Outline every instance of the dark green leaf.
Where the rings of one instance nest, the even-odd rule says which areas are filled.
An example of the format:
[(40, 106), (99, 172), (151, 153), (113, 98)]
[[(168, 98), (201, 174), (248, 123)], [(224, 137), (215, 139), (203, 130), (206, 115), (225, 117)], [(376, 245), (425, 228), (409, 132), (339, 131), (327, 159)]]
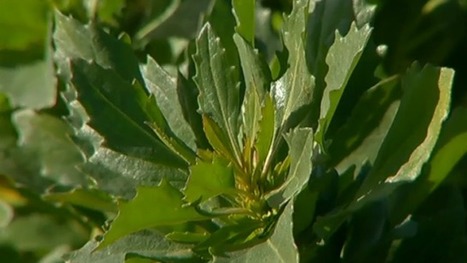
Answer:
[(399, 78), (390, 78), (380, 82), (373, 87), (364, 92), (351, 114), (348, 120), (336, 133), (333, 137), (327, 153), (331, 156), (330, 165), (335, 166), (338, 172), (342, 173), (350, 167), (356, 165), (355, 173), (358, 174), (365, 163), (373, 164), (379, 149), (389, 129), (396, 114), (399, 104), (400, 95)]
[[(392, 125), (382, 145), (373, 167), (351, 203), (347, 208), (332, 213), (316, 222), (314, 229), (320, 236), (326, 239), (343, 223), (349, 213), (353, 212), (371, 202), (387, 197), (403, 183), (415, 180), (418, 176), (424, 163), (428, 160), (435, 144), (438, 138), (442, 124), (447, 116), (449, 109), (453, 70), (428, 66), (421, 68), (415, 63), (404, 76), (402, 84), (404, 92), (400, 106)], [(424, 99), (420, 100), (421, 95)]]
[(131, 85), (126, 82), (111, 70), (106, 70), (95, 64), (89, 64), (83, 61), (74, 61), (72, 64), (73, 80), (72, 78), (73, 85), (77, 92), (77, 100), (84, 107), (89, 118), (89, 125), (105, 138), (105, 143), (110, 148), (128, 155), (152, 161), (156, 163), (161, 163), (176, 167), (183, 167), (186, 165), (184, 161), (164, 146), (145, 123), (151, 120), (146, 114), (145, 109), (146, 109), (147, 97), (142, 88), (136, 85)]
[[(382, 145), (372, 171), (368, 177), (366, 182), (360, 192), (361, 196), (367, 193), (368, 188), (383, 180), (387, 183), (393, 183), (407, 181), (413, 181), (418, 176), (423, 165), (430, 157), (429, 153), (433, 150), (441, 130), (441, 126), (448, 114), (450, 105), (451, 89), (453, 77), (453, 71), (449, 69), (426, 66), (422, 68), (415, 63), (408, 71), (402, 80), (402, 87), (404, 92), (399, 109), (392, 125)], [(419, 99), (423, 95), (424, 100)]]
[(407, 195), (402, 195), (400, 198), (405, 200), (397, 205), (397, 209), (392, 213), (393, 222), (398, 222), (403, 219), (417, 208), (422, 202), (426, 198), (445, 181), (448, 176), (455, 166), (467, 152), (467, 109), (462, 107), (458, 107), (453, 112), (443, 127), (439, 140), (430, 160), (419, 179), (412, 184), (407, 191)]

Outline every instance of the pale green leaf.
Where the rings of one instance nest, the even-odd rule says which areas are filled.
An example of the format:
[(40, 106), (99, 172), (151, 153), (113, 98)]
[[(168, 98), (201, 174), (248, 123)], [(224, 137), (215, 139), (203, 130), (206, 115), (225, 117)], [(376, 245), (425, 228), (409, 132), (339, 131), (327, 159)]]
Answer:
[(244, 99), (242, 107), (242, 125), (244, 144), (244, 148), (251, 149), (256, 140), (259, 129), (259, 122), (261, 118), (261, 102), (258, 93), (255, 89), (247, 89)]
[(377, 4), (371, 1), (365, 0), (353, 0), (353, 8), (355, 16), (355, 20), (357, 24), (357, 26), (361, 27), (366, 24), (371, 22), (374, 16), (377, 6)]
[(14, 214), (14, 210), (13, 209), (8, 203), (2, 200), (0, 200), (0, 229), (7, 227), (13, 218)]
[(147, 161), (122, 154), (108, 149), (104, 147), (99, 147), (92, 155), (88, 157), (87, 163), (82, 167), (83, 171), (90, 175), (95, 181), (99, 189), (113, 195), (127, 199), (133, 198), (136, 192), (137, 186), (154, 186), (160, 183), (164, 179), (168, 181), (173, 185), (180, 189), (184, 186), (187, 179), (187, 174), (178, 169), (157, 164)]
[(79, 170), (77, 166), (83, 163), (83, 157), (79, 150), (68, 137), (72, 134), (72, 130), (61, 120), (44, 113), (40, 114), (28, 109), (15, 111), (12, 116), (2, 112), (0, 120), (1, 130), (0, 149), (0, 173), (5, 175), (13, 179), (20, 185), (26, 186), (40, 194), (53, 185), (70, 186), (86, 185), (88, 182), (87, 176)]
[(190, 175), (188, 179), (187, 184), (184, 190), (185, 200), (191, 203), (200, 200), (201, 202), (213, 197), (223, 194), (231, 194), (235, 192), (235, 181), (233, 168), (228, 163), (216, 157), (210, 162), (199, 160), (194, 166), (190, 167)]
[(57, 62), (59, 70), (58, 73), (68, 81), (71, 77), (70, 68), (67, 61), (71, 59), (82, 59), (88, 61), (93, 61), (103, 68), (107, 69), (112, 68), (121, 78), (130, 83), (135, 79), (142, 84), (144, 82), (139, 69), (139, 63), (130, 46), (116, 39), (99, 29), (93, 24), (85, 26), (72, 18), (67, 17), (57, 12), (55, 14), (55, 28), (53, 36), (55, 47), (55, 52), (54, 56)]
[(196, 72), (194, 79), (200, 91), (198, 98), (201, 113), (206, 114), (218, 124), (228, 140), (228, 143), (233, 151), (235, 157), (239, 158), (240, 154), (239, 145), (237, 138), (239, 127), (240, 98), (239, 97), (239, 73), (237, 67), (230, 64), (220, 40), (211, 28), (210, 24), (206, 24), (203, 28), (196, 42), (197, 52), (193, 57), (195, 62)]
[(271, 80), (270, 72), (268, 67), (264, 60), (259, 56), (258, 51), (253, 49), (242, 37), (235, 33), (234, 37), (234, 41), (239, 52), (240, 58), (246, 89), (241, 110), (242, 112), (242, 127), (250, 148), (255, 141), (259, 129), (258, 125), (261, 118), (261, 108), (266, 92), (269, 87)]
[(159, 186), (155, 187), (139, 187), (135, 198), (127, 202), (121, 202), (119, 205), (119, 213), (112, 223), (111, 227), (105, 234), (103, 242), (99, 244), (99, 248), (103, 248), (113, 243), (117, 240), (129, 234), (149, 228), (182, 224), (191, 221), (204, 220), (207, 218), (197, 213), (194, 207), (184, 207), (183, 196), (181, 192), (172, 186), (166, 180), (162, 180)]
[(294, 1), (294, 7), (291, 14), (284, 20), (283, 35), (284, 43), (289, 53), (288, 62), (289, 68), (281, 78), (272, 84), (271, 92), (274, 98), (276, 106), (276, 128), (282, 127), (293, 113), (302, 107), (310, 103), (313, 95), (314, 85), (314, 78), (309, 72), (306, 62), (305, 47), (303, 36), (307, 18), (307, 14), (309, 6), (309, 1), (303, 0)]
[(320, 117), (318, 129), (316, 135), (316, 139), (322, 146), (324, 149), (326, 131), (330, 124), (344, 90), (351, 75), (360, 58), (361, 55), (370, 35), (371, 30), (367, 24), (359, 30), (353, 22), (350, 29), (345, 37), (341, 37), (338, 31), (335, 32), (335, 40), (332, 46), (330, 47), (326, 57), (326, 62), (329, 69), (328, 73), (325, 78), (326, 86), (323, 93), (320, 110)]
[(186, 120), (182, 118), (183, 114), (177, 93), (177, 81), (161, 68), (152, 58), (148, 58), (147, 66), (143, 70), (143, 76), (146, 82), (146, 87), (154, 97), (172, 132), (188, 146), (193, 150), (196, 150), (195, 139), (194, 133)]
[(255, 0), (232, 0), (233, 12), (236, 19), (237, 24), (236, 31), (245, 39), (252, 45), (254, 44), (255, 32)]
[(42, 196), (43, 200), (54, 202), (67, 204), (71, 204), (99, 211), (117, 212), (117, 208), (115, 204), (111, 198), (103, 192), (95, 189), (89, 189), (75, 188), (68, 192), (47, 193)]
[[(38, 212), (24, 215), (15, 214), (15, 217), (6, 228), (2, 228), (0, 232), (0, 244), (8, 244), (20, 251), (49, 251), (61, 245), (66, 244), (73, 246), (78, 246), (84, 243), (88, 238), (88, 232), (80, 225), (75, 221), (69, 220), (65, 220), (56, 214), (36, 213)], [(52, 210), (56, 212), (59, 212), (56, 210)]]
[(261, 101), (264, 95), (269, 88), (271, 80), (271, 74), (268, 66), (264, 59), (258, 51), (257, 49), (253, 49), (252, 45), (247, 42), (238, 34), (234, 34), (233, 38), (237, 48), (239, 54), (246, 90), (256, 90), (259, 95)]
[(294, 240), (292, 232), (293, 223), (292, 221), (293, 205), (291, 201), (285, 208), (279, 218), (273, 234), (266, 240), (264, 242), (252, 247), (238, 252), (228, 253), (228, 258), (216, 257), (213, 262), (220, 263), (226, 262), (241, 263), (268, 263), (273, 262), (290, 263), (299, 262), (299, 255)]
[(352, 1), (344, 0), (335, 0), (333, 1), (311, 1), (310, 5), (313, 12), (309, 16), (306, 33), (306, 58), (308, 67), (311, 73), (315, 78), (315, 86), (312, 106), (310, 110), (312, 126), (317, 125), (319, 118), (323, 91), (326, 85), (325, 81), (325, 77), (328, 73), (328, 67), (326, 63), (326, 57), (329, 49), (334, 42), (335, 33), (337, 29), (344, 36), (349, 29), (351, 23), (354, 19), (354, 14), (352, 6)]
[(97, 250), (98, 244), (96, 241), (90, 241), (80, 249), (71, 253), (64, 258), (71, 263), (124, 263), (129, 255), (137, 255), (141, 257), (150, 258), (158, 261), (179, 263), (184, 262), (188, 263), (195, 262), (204, 262), (195, 256), (188, 246), (167, 241), (164, 236), (158, 233), (149, 231), (141, 231), (137, 233), (131, 234), (124, 238), (105, 248)]
[(269, 193), (267, 197), (268, 199), (268, 203), (273, 207), (277, 208), (297, 195), (301, 191), (308, 181), (311, 174), (312, 168), (313, 140), (313, 132), (311, 128), (297, 128), (288, 133), (284, 136), (289, 148), (290, 166), (286, 181), (278, 188)]
[(8, 96), (13, 107), (24, 107), (36, 109), (39, 109), (53, 106), (56, 101), (56, 80), (53, 71), (53, 64), (51, 59), (46, 59), (46, 60), (20, 66), (16, 68), (0, 68), (0, 92), (4, 93)]

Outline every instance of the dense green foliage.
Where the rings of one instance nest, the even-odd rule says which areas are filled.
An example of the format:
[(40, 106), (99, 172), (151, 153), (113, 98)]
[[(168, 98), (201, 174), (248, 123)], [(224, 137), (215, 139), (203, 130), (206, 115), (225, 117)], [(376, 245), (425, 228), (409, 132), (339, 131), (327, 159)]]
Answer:
[[(294, 0), (268, 1), (238, 0), (170, 0), (20, 1), (6, 0), (0, 3), (0, 90), (0, 259), (10, 262), (412, 262), (465, 262), (467, 258), (467, 160), (467, 93), (465, 89), (465, 50), (456, 47), (467, 43), (464, 25), (467, 18), (467, 3), (461, 0), (437, 1)], [(456, 34), (446, 28), (456, 27)]]

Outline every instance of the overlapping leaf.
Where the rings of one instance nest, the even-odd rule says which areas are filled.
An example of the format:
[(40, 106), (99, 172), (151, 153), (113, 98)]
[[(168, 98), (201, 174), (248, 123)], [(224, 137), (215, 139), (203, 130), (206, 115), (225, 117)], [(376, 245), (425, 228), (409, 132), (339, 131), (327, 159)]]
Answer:
[(235, 181), (233, 167), (229, 166), (226, 162), (218, 158), (214, 158), (212, 162), (198, 161), (199, 162), (190, 168), (190, 176), (187, 182), (187, 184), (184, 190), (185, 200), (191, 203), (199, 200), (203, 201), (221, 194), (233, 194), (235, 191)]
[(149, 58), (148, 63), (143, 72), (147, 88), (154, 96), (161, 111), (166, 119), (171, 131), (194, 151), (196, 150), (195, 137), (191, 128), (185, 119), (179, 117), (184, 115), (177, 94), (177, 81), (166, 72), (151, 58)]
[(236, 262), (240, 263), (257, 262), (263, 263), (270, 262), (279, 262), (288, 263), (299, 262), (299, 257), (296, 245), (295, 247), (292, 231), (292, 220), (293, 206), (291, 201), (286, 207), (279, 218), (273, 234), (266, 241), (251, 248), (229, 254), (228, 253), (229, 258), (216, 257), (213, 261), (217, 263), (226, 262)]
[(297, 195), (307, 183), (312, 171), (312, 163), (313, 143), (314, 143), (312, 130), (309, 128), (298, 128), (285, 135), (285, 138), (289, 147), (289, 155), (291, 162), (288, 174), (284, 183), (277, 189), (268, 194), (268, 203), (273, 207), (279, 207)]
[(103, 242), (99, 244), (99, 248), (104, 248), (119, 239), (129, 234), (149, 228), (182, 224), (191, 221), (205, 220), (207, 218), (197, 213), (194, 207), (183, 207), (184, 204), (182, 200), (183, 196), (182, 193), (172, 186), (165, 179), (156, 187), (139, 187), (135, 198), (128, 202), (119, 203), (119, 214), (114, 220), (110, 228), (106, 233)]
[[(430, 154), (438, 138), (442, 124), (449, 112), (451, 88), (453, 71), (448, 69), (442, 69), (427, 65), (422, 68), (415, 63), (407, 72), (402, 81), (404, 92), (399, 108), (392, 125), (381, 147), (372, 169), (350, 204), (347, 208), (331, 214), (317, 221), (314, 228), (319, 235), (325, 238), (329, 237), (345, 219), (348, 214), (371, 202), (388, 196), (403, 183), (415, 180), (419, 175), (423, 164), (430, 158)], [(424, 95), (424, 100), (420, 100), (420, 94)]]
[(201, 259), (195, 256), (188, 246), (174, 243), (166, 240), (165, 237), (158, 233), (149, 231), (140, 231), (140, 232), (128, 235), (128, 236), (103, 249), (95, 251), (98, 245), (97, 241), (90, 241), (82, 248), (66, 256), (67, 262), (74, 263), (86, 263), (90, 262), (103, 263), (125, 262), (128, 257), (132, 255), (137, 255), (141, 257), (164, 261), (168, 260), (171, 262), (203, 262)]
[(282, 77), (272, 84), (271, 91), (275, 100), (276, 108), (276, 127), (282, 127), (293, 113), (302, 107), (310, 103), (313, 95), (314, 85), (314, 79), (309, 72), (306, 62), (305, 56), (304, 31), (307, 20), (307, 16), (309, 1), (302, 0), (294, 1), (294, 8), (291, 14), (286, 18), (283, 30), (283, 38), (285, 46), (289, 52), (289, 56), (288, 60), (289, 68)]
[(137, 86), (133, 86), (127, 83), (123, 80), (111, 70), (105, 70), (95, 64), (89, 64), (83, 61), (77, 61), (72, 63), (72, 67), (73, 77), (72, 82), (76, 90), (78, 95), (77, 99), (85, 109), (90, 118), (89, 125), (103, 136), (107, 145), (111, 148), (129, 155), (153, 161), (157, 163), (165, 163), (176, 167), (178, 166), (183, 167), (183, 163), (178, 156), (167, 149), (157, 138), (145, 123), (150, 120), (145, 111), (145, 106), (147, 98), (143, 91)]
[(239, 158), (240, 154), (239, 145), (237, 138), (239, 127), (239, 117), (240, 107), (238, 69), (235, 65), (231, 65), (219, 39), (211, 28), (210, 24), (206, 24), (203, 28), (197, 40), (197, 52), (194, 56), (196, 68), (196, 75), (194, 79), (199, 89), (199, 94), (198, 99), (201, 113), (207, 115), (215, 121), (222, 130), (228, 140), (228, 144), (235, 157)]
[(368, 24), (360, 29), (359, 30), (354, 23), (351, 26), (349, 31), (345, 37), (341, 37), (338, 31), (336, 33), (335, 40), (332, 46), (330, 47), (326, 57), (326, 62), (328, 66), (329, 74), (326, 75), (325, 80), (326, 86), (323, 93), (320, 110), (320, 117), (318, 129), (316, 136), (316, 139), (323, 147), (325, 142), (325, 134), (328, 127), (337, 108), (340, 99), (343, 93), (349, 79), (362, 53), (368, 39), (371, 31)]

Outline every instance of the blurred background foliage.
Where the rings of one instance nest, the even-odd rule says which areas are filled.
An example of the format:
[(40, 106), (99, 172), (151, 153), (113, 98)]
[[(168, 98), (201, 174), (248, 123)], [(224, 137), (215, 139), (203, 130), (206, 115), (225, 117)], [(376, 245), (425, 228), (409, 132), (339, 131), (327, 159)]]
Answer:
[[(95, 226), (102, 225), (104, 216), (98, 212), (83, 206), (53, 205), (46, 199), (63, 201), (54, 192), (83, 182), (79, 171), (74, 171), (74, 164), (79, 163), (82, 157), (67, 139), (68, 129), (60, 117), (67, 112), (58, 94), (62, 84), (55, 79), (50, 49), (54, 10), (70, 15), (84, 23), (98, 23), (109, 33), (131, 44), (142, 62), (150, 55), (170, 72), (179, 66), (189, 71), (190, 63), (184, 50), (192, 48), (190, 42), (197, 34), (203, 22), (209, 20), (232, 31), (234, 24), (229, 0), (3, 0), (0, 3), (0, 258), (2, 262), (59, 262), (63, 254), (80, 247), (88, 240)], [(377, 82), (377, 77), (373, 78), (375, 65), (380, 65), (378, 74), (388, 76), (403, 72), (415, 60), (456, 69), (452, 110), (459, 113), (447, 121), (451, 126), (465, 128), (467, 100), (467, 0), (354, 0), (353, 5), (367, 5), (375, 9), (374, 16), (369, 16), (374, 31), (362, 61), (354, 72), (341, 104), (329, 132), (335, 132), (346, 119), (361, 94)], [(438, 189), (422, 201), (413, 217), (420, 218), (418, 228), (431, 235), (416, 235), (403, 241), (405, 246), (391, 257), (392, 262), (442, 262), (462, 262), (466, 257), (467, 159), (465, 155), (451, 170)], [(282, 14), (291, 10), (292, 0), (257, 0), (256, 25), (256, 45), (272, 65), (281, 61), (282, 49), (278, 32), (281, 26)], [(356, 225), (366, 226), (368, 218), (355, 216)], [(339, 255), (339, 251), (320, 251), (330, 259)], [(81, 201), (87, 197), (77, 193), (72, 197)], [(356, 252), (355, 262), (365, 262)], [(36, 88), (24, 90), (25, 84), (32, 84)], [(62, 171), (73, 171), (63, 176), (56, 176)], [(318, 210), (330, 210), (322, 203)], [(219, 29), (218, 34), (232, 34)], [(228, 47), (234, 43), (223, 43)], [(411, 225), (400, 226), (410, 229)], [(66, 155), (69, 159), (59, 159)]]

